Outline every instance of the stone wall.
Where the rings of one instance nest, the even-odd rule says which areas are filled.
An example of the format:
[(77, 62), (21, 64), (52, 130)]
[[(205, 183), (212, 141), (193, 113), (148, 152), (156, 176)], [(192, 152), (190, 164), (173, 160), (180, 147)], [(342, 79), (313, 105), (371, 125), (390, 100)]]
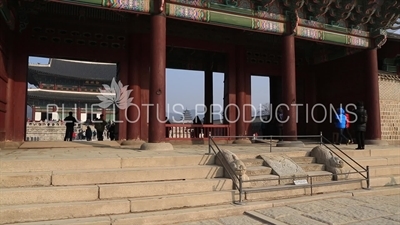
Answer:
[[(61, 122), (28, 122), (26, 125), (26, 136), (25, 140), (28, 141), (63, 141), (64, 139), (66, 128), (65, 123)], [(78, 135), (79, 130), (86, 131), (87, 126), (85, 125), (79, 124), (75, 126), (74, 132)], [(103, 135), (104, 135), (104, 140), (108, 140), (107, 135), (107, 131), (105, 131)], [(94, 125), (90, 125), (92, 131), (95, 131)], [(97, 140), (97, 137), (93, 137), (92, 140)]]
[(63, 141), (65, 133), (66, 128), (64, 123), (58, 122), (48, 122), (50, 123), (42, 122), (29, 122), (31, 123), (27, 123), (26, 132), (26, 141)]
[(381, 73), (379, 76), (380, 103), (381, 117), (381, 123), (382, 139), (392, 144), (400, 144), (400, 77), (393, 73)]

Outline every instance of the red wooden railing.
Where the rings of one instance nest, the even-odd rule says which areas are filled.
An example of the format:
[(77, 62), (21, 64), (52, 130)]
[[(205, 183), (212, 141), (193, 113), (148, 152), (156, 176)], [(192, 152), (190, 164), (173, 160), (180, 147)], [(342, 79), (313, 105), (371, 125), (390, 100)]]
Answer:
[(207, 124), (203, 125), (191, 124), (165, 124), (166, 134), (166, 138), (171, 140), (188, 139), (203, 139), (208, 138), (210, 133), (213, 136), (230, 136), (229, 127), (229, 125), (215, 125)]

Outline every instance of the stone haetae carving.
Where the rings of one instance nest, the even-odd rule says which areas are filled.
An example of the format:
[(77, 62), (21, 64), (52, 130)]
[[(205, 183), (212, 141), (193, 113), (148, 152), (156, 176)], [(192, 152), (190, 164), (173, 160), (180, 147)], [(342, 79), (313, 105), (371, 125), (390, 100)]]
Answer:
[(236, 175), (241, 176), (245, 175), (246, 173), (246, 169), (247, 171), (245, 164), (243, 163), (244, 162), (238, 159), (236, 159), (231, 163), (230, 164), (231, 168), (233, 169)]
[[(246, 174), (246, 169), (247, 171), (245, 164), (239, 159), (237, 155), (228, 150), (221, 149), (222, 157), (224, 157), (229, 165), (235, 173), (236, 175), (241, 176), (243, 180), (249, 180), (248, 176)], [(221, 161), (216, 164), (221, 165)], [(227, 175), (226, 173), (226, 177), (229, 177), (228, 173)]]
[(348, 178), (348, 174), (344, 175), (339, 175), (338, 177), (338, 174), (340, 174), (348, 172), (349, 171), (344, 171), (344, 162), (338, 157), (333, 155), (331, 151), (326, 148), (322, 146), (317, 146), (312, 149), (310, 156), (315, 157), (316, 161), (316, 163), (323, 164), (325, 165), (325, 170), (332, 173), (333, 175), (333, 180), (346, 179)]

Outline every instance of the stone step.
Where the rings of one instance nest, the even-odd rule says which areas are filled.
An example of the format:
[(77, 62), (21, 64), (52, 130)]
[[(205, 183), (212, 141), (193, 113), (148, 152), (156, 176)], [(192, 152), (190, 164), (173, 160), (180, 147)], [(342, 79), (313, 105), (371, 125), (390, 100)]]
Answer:
[[(389, 176), (394, 175), (392, 176), (400, 175), (400, 165), (388, 165), (384, 166), (372, 166), (369, 168), (369, 172), (371, 177)], [(360, 177), (361, 176), (357, 173), (353, 174), (350, 174), (349, 177), (352, 178)], [(346, 169), (349, 169), (350, 171), (354, 171), (356, 170), (346, 167)], [(367, 173), (363, 173), (364, 175)]]
[(321, 171), (325, 170), (325, 166), (324, 164), (310, 163), (297, 163), (297, 165), (299, 165), (303, 170), (307, 172), (310, 171)]
[(264, 164), (264, 160), (263, 159), (253, 158), (247, 158), (245, 159), (241, 159), (243, 163), (244, 163), (246, 167), (261, 166), (265, 165)]
[(50, 172), (19, 172), (15, 173), (5, 172), (1, 172), (0, 175), (0, 188), (21, 187), (45, 186), (47, 186), (51, 185), (51, 179), (52, 173)]
[(246, 173), (248, 176), (265, 175), (271, 174), (272, 170), (272, 168), (265, 166), (253, 166), (251, 167), (247, 167)]
[[(288, 186), (296, 186), (292, 184), (282, 185), (282, 189), (280, 186), (270, 187), (266, 187), (270, 189), (261, 190), (257, 188), (246, 188), (247, 193), (246, 194), (246, 200), (252, 201), (261, 199), (265, 200), (286, 199), (307, 195), (311, 195), (311, 189), (309, 186), (303, 187), (299, 186), (295, 188), (291, 188)], [(344, 183), (333, 183), (338, 181), (317, 182), (313, 182), (314, 185), (312, 189), (313, 195), (336, 192), (354, 190), (363, 188), (362, 182), (358, 179), (354, 180), (349, 180)], [(323, 184), (323, 186), (315, 186), (318, 184)]]
[(260, 187), (271, 186), (275, 186), (280, 184), (279, 177), (280, 176), (276, 175), (268, 174), (270, 175), (265, 175), (249, 176), (249, 181), (243, 183), (243, 187)]
[[(309, 171), (308, 170), (307, 175), (312, 176), (312, 182), (323, 182), (332, 181), (332, 173), (327, 171)], [(311, 178), (308, 179), (311, 180)]]
[(371, 155), (372, 157), (377, 156), (388, 156), (386, 157), (400, 156), (400, 152), (399, 149), (393, 148), (389, 148), (391, 149), (375, 149), (371, 150)]
[(67, 202), (47, 204), (16, 205), (10, 206), (4, 206), (0, 207), (0, 224), (12, 223), (27, 222), (51, 220), (56, 220), (74, 218), (98, 216), (104, 215), (123, 214), (130, 212), (130, 202), (127, 198), (122, 200), (109, 200), (81, 202)]
[[(202, 220), (212, 219), (222, 217), (240, 215), (249, 210), (255, 210), (270, 207), (273, 205), (265, 202), (253, 202), (255, 203), (244, 204), (239, 207), (231, 203), (212, 206), (168, 210), (152, 212), (134, 213), (128, 213), (120, 214), (118, 213), (110, 214), (110, 216), (100, 216), (88, 218), (74, 219), (61, 219), (49, 221), (33, 222), (21, 223), (21, 225), (64, 225), (68, 224), (79, 225), (111, 225), (109, 224), (118, 225), (130, 225), (134, 224), (147, 225), (159, 225), (172, 224)], [(108, 217), (108, 223), (106, 223), (107, 219)]]
[[(365, 167), (368, 166), (376, 166), (395, 165), (400, 165), (400, 158), (399, 156), (387, 157), (380, 157), (374, 156), (376, 157), (368, 157), (354, 158), (355, 161), (359, 164)], [(343, 159), (353, 166), (356, 166), (357, 164), (350, 160), (346, 158)]]
[(183, 166), (206, 165), (213, 165), (215, 162), (215, 155), (197, 155), (167, 156), (139, 157), (113, 157), (107, 156), (95, 158), (91, 157), (72, 158), (68, 157), (60, 158), (36, 158), (33, 156), (20, 159), (0, 159), (0, 171), (5, 172), (21, 172), (44, 171), (76, 170), (107, 169), (130, 168), (166, 167)]
[(99, 198), (102, 199), (130, 198), (142, 197), (161, 196), (177, 194), (186, 194), (191, 193), (212, 191), (231, 190), (233, 189), (233, 184), (231, 179), (221, 178), (215, 178), (213, 179), (199, 179), (193, 180), (175, 181), (153, 182), (132, 183), (122, 184), (111, 184), (99, 185)]
[(52, 185), (76, 185), (99, 184), (127, 183), (170, 180), (199, 179), (208, 179), (218, 177), (223, 177), (224, 173), (223, 167), (212, 165), (202, 165), (200, 166), (190, 166), (168, 167), (135, 168), (123, 169), (93, 170), (59, 171), (53, 172), (52, 179)]
[(303, 156), (305, 157), (292, 157), (291, 159), (296, 163), (315, 163), (315, 158), (313, 157)]
[(179, 223), (210, 219), (231, 216), (238, 215), (242, 215), (245, 211), (253, 209), (259, 209), (267, 207), (271, 207), (271, 203), (261, 202), (253, 203), (246, 204), (239, 206), (232, 204), (226, 204), (213, 206), (190, 208), (174, 210), (170, 210), (154, 212), (140, 213), (134, 213), (123, 215), (111, 215), (111, 220), (113, 225), (130, 225), (134, 224), (149, 225), (154, 225), (175, 224)]
[(202, 222), (194, 222), (191, 221), (196, 221), (219, 218), (223, 217), (241, 215), (245, 212), (255, 210), (288, 205), (288, 204), (309, 202), (311, 200), (339, 198), (345, 197), (358, 196), (373, 195), (378, 192), (390, 195), (398, 194), (400, 189), (400, 188), (385, 187), (383, 188), (376, 188), (369, 190), (351, 190), (339, 193), (330, 193), (321, 195), (307, 196), (302, 195), (297, 198), (289, 198), (267, 201), (245, 201), (245, 204), (238, 206), (234, 204), (224, 204), (212, 206), (207, 206), (192, 208), (188, 208), (150, 212), (134, 213), (116, 214), (108, 216), (95, 216), (87, 218), (77, 218), (53, 220), (35, 222), (17, 223), (20, 225), (64, 225), (68, 224), (79, 225), (124, 225), (139, 224), (143, 225), (166, 224), (174, 224), (188, 222), (192, 222), (189, 224), (199, 224)]
[[(244, 186), (245, 187), (263, 187), (280, 185), (293, 184), (293, 178), (290, 178), (286, 179), (282, 178), (279, 180), (274, 180), (279, 178), (279, 176), (275, 175), (262, 175), (258, 176), (250, 176), (250, 182), (246, 182), (243, 184), (249, 184)], [(306, 172), (308, 176), (313, 176), (312, 180), (314, 181), (312, 182), (323, 182), (332, 181), (332, 173), (331, 173), (327, 171), (310, 171)], [(303, 178), (297, 178), (307, 180), (306, 176)], [(308, 178), (309, 183), (311, 178)], [(254, 180), (261, 180), (259, 181), (252, 181)]]
[[(149, 211), (157, 211), (181, 208), (194, 207), (231, 203), (236, 201), (237, 196), (234, 191), (215, 191), (213, 192), (203, 192), (190, 194), (176, 195), (161, 196), (146, 198), (136, 198), (116, 200), (102, 200), (82, 202), (71, 202), (44, 204), (36, 204), (12, 206), (2, 206), (0, 212), (4, 220), (0, 219), (0, 224), (7, 223), (24, 222), (46, 220), (57, 220), (69, 218), (75, 218), (91, 216), (108, 215), (127, 213), (137, 213)], [(99, 220), (91, 220), (87, 218), (84, 221), (91, 223), (104, 221), (103, 219)], [(116, 207), (117, 208), (109, 211), (108, 204)], [(101, 208), (107, 206), (107, 211), (102, 211)]]
[(230, 203), (234, 202), (238, 200), (238, 196), (237, 191), (233, 190), (227, 191), (221, 191), (201, 192), (189, 194), (172, 195), (151, 197), (137, 198), (129, 198), (131, 205), (131, 212), (137, 213), (141, 212), (167, 210), (177, 208), (197, 207), (199, 206), (214, 205), (226, 203)]
[(203, 154), (205, 155), (186, 155), (164, 156), (138, 157), (123, 157), (121, 160), (121, 168), (138, 168), (159, 167), (170, 167), (183, 166), (206, 165), (215, 165), (215, 155)]
[[(342, 150), (343, 152), (353, 158), (372, 157), (385, 157), (400, 156), (400, 151), (394, 148), (388, 149), (368, 149), (368, 145), (366, 150)], [(331, 148), (332, 150), (341, 155), (343, 155), (343, 154), (339, 152), (339, 151), (333, 148)]]
[(0, 171), (5, 172), (21, 172), (44, 171), (62, 170), (85, 169), (104, 169), (121, 168), (121, 158), (115, 157), (114, 158), (108, 157), (102, 158), (77, 158), (67, 159), (69, 158), (55, 159), (52, 158), (46, 159), (41, 158), (37, 159), (33, 158), (19, 159), (14, 159), (0, 160)]
[(69, 202), (80, 201), (87, 201), (101, 199), (129, 198), (176, 194), (182, 194), (211, 191), (232, 190), (233, 187), (232, 180), (223, 178), (217, 178), (213, 179), (204, 179), (186, 180), (174, 181), (148, 182), (117, 184), (97, 185), (75, 186), (63, 186), (41, 187), (17, 188), (4, 188), (0, 189), (0, 205), (36, 204), (43, 203)]
[(109, 216), (99, 216), (95, 217), (88, 217), (84, 218), (68, 219), (50, 220), (35, 222), (26, 222), (18, 223), (18, 225), (71, 225), (108, 225), (112, 224), (112, 223)]
[(94, 185), (89, 186), (73, 186), (51, 187), (39, 187), (17, 188), (0, 188), (0, 205), (10, 205), (31, 204), (48, 203), (63, 202), (86, 201), (97, 200), (99, 196), (99, 187)]
[(309, 156), (309, 152), (311, 151), (312, 148), (310, 148), (310, 150), (304, 151), (305, 150), (299, 151), (294, 151), (284, 152), (284, 154), (291, 158), (300, 157), (304, 157)]
[[(392, 176), (387, 176), (371, 177), (370, 180), (370, 186), (373, 187), (379, 187), (390, 186), (399, 185), (400, 183), (400, 175), (394, 175)], [(365, 181), (364, 184), (365, 185), (366, 185)]]

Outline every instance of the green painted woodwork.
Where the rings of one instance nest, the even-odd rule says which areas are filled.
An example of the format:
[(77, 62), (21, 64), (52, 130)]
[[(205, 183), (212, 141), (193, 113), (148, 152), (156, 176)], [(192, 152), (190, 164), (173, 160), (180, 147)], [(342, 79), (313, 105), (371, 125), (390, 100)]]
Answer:
[(323, 40), (336, 43), (345, 44), (346, 44), (347, 40), (346, 35), (340, 34), (329, 32), (324, 32)]
[(61, 1), (73, 3), (88, 5), (102, 6), (106, 6), (101, 3), (104, 1), (100, 0), (59, 0)]
[(210, 22), (212, 22), (229, 25), (235, 26), (248, 28), (251, 29), (252, 25), (252, 19), (248, 17), (239, 16), (235, 15), (231, 15), (229, 14), (211, 11), (209, 13)]
[(229, 13), (241, 14), (242, 15), (253, 16), (254, 14), (254, 10), (246, 9), (244, 9), (229, 5), (225, 5), (214, 3), (210, 3), (209, 6), (210, 9), (214, 10), (223, 11)]
[(327, 31), (330, 31), (344, 33), (348, 33), (349, 29), (342, 27), (337, 26), (328, 24), (325, 24), (324, 27)]
[[(285, 7), (286, 11), (293, 9), (286, 5), (282, 5), (280, 1), (264, 1), (268, 6), (252, 9), (235, 7), (235, 4), (223, 4), (211, 2), (211, 0), (194, 0), (190, 1), (180, 0), (172, 0), (165, 3), (165, 12), (167, 16), (188, 20), (216, 24), (250, 30), (256, 30), (260, 32), (282, 34), (291, 33), (292, 26), (297, 26), (294, 34), (301, 38), (344, 45), (355, 46), (364, 48), (373, 47), (378, 44), (384, 44), (384, 39), (378, 43), (372, 42), (371, 38), (377, 38), (377, 36), (361, 30), (347, 28), (342, 26), (321, 23), (317, 21), (298, 18), (296, 23), (287, 26), (286, 22), (294, 22), (285, 15), (273, 14), (279, 11), (278, 9), (271, 10), (275, 7)], [(150, 13), (152, 8), (153, 0), (58, 0), (71, 3), (82, 4), (127, 10), (135, 12)], [(297, 10), (302, 10), (302, 15), (309, 15), (311, 8), (318, 10), (318, 5), (311, 2), (305, 2), (303, 7), (300, 0), (296, 4), (289, 1), (285, 1), (287, 5), (293, 4), (303, 8)], [(280, 18), (285, 20), (280, 23), (273, 15), (279, 15)], [(333, 9), (340, 6), (342, 3), (329, 6)], [(384, 35), (378, 36), (383, 39)], [(388, 12), (393, 13), (392, 11), (388, 9)], [(307, 18), (317, 18), (314, 16)], [(362, 13), (360, 10), (356, 13)], [(352, 15), (357, 12), (354, 11)], [(396, 9), (395, 7), (390, 9)]]

